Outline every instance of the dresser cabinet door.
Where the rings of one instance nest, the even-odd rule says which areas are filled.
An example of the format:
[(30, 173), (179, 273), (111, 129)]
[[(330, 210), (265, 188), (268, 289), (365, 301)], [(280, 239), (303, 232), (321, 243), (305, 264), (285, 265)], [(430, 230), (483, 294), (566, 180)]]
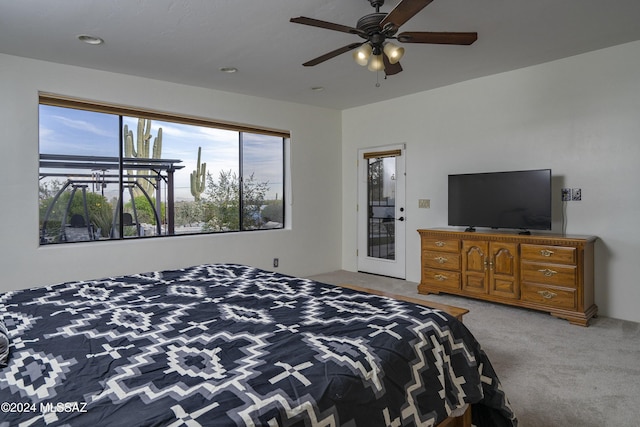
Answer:
[(489, 245), (486, 241), (472, 241), (464, 240), (462, 243), (462, 255), (461, 259), (462, 265), (462, 290), (471, 293), (488, 294), (488, 283)]
[(516, 299), (520, 298), (519, 274), (518, 249), (518, 243), (490, 242), (490, 252), (491, 256), (490, 263), (490, 276), (489, 280), (490, 288), (490, 294), (504, 298)]

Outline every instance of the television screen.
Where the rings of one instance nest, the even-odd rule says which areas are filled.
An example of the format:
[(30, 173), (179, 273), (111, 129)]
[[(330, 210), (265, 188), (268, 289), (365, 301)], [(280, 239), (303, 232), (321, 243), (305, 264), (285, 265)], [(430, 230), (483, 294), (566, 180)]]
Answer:
[(455, 226), (501, 228), (528, 230), (532, 229), (543, 230), (550, 230), (552, 221), (551, 208), (551, 170), (547, 169), (535, 170), (483, 173), (462, 174), (448, 175), (448, 225)]

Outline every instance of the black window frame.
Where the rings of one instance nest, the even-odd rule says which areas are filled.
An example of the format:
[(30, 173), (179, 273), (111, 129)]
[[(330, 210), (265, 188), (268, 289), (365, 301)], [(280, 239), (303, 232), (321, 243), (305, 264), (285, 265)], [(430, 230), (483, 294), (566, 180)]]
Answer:
[[(120, 240), (131, 237), (124, 236), (122, 225), (124, 208), (123, 195), (125, 181), (124, 172), (127, 168), (124, 162), (125, 156), (123, 148), (123, 117), (151, 120), (218, 129), (238, 132), (238, 175), (237, 179), (238, 191), (238, 229), (224, 230), (202, 230), (195, 232), (171, 233), (161, 233), (158, 221), (158, 234), (149, 236), (135, 236), (139, 238), (172, 237), (188, 235), (202, 235), (235, 232), (277, 230), (286, 228), (287, 162), (287, 143), (290, 139), (290, 133), (286, 131), (198, 117), (105, 103), (41, 92), (39, 96), (39, 107), (43, 105), (117, 115), (120, 129), (118, 139), (119, 145), (118, 153), (119, 187), (120, 200), (114, 211), (114, 216), (119, 215), (119, 232), (116, 237), (112, 236), (102, 239), (92, 239), (88, 241), (107, 241)], [(244, 217), (244, 192), (243, 143), (245, 134), (252, 134), (277, 137), (282, 138), (281, 149), (281, 175), (282, 179), (281, 210), (281, 220), (277, 226), (247, 228)], [(47, 245), (52, 244), (44, 240), (44, 236), (41, 217), (40, 238), (40, 245)], [(171, 208), (167, 215), (171, 217), (172, 223), (176, 213), (171, 202)], [(59, 241), (55, 244), (64, 243), (77, 243), (66, 241)], [(39, 148), (38, 152), (41, 158), (41, 166), (43, 155)], [(42, 178), (41, 168), (39, 172)], [(175, 162), (180, 160), (169, 160)]]

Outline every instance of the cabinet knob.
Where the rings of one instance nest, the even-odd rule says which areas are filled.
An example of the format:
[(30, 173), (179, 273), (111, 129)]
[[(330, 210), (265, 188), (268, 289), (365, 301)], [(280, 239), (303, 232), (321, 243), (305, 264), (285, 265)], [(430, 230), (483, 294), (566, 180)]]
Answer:
[(553, 255), (554, 252), (547, 249), (543, 249), (539, 251), (542, 256), (549, 257), (552, 255)]
[(447, 276), (445, 276), (441, 274), (436, 274), (434, 277), (435, 279), (439, 281), (443, 281), (447, 280)]
[(556, 293), (545, 290), (542, 291), (541, 291), (536, 292), (542, 296), (542, 297), (546, 299), (551, 299), (558, 295)]
[(439, 247), (443, 247), (447, 244), (443, 241), (437, 241), (436, 240), (435, 245)]
[(558, 273), (557, 272), (557, 271), (552, 270), (547, 268), (548, 269), (541, 269), (537, 271), (541, 272), (544, 276), (549, 277), (550, 277)]
[(439, 263), (439, 264), (443, 264), (447, 262), (448, 260), (447, 258), (440, 256), (436, 257), (433, 259)]

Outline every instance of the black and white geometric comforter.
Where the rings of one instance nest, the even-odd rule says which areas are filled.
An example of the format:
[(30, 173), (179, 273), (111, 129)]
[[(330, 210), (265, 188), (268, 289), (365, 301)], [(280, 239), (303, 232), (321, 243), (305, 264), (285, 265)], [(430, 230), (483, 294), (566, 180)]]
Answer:
[(467, 402), (473, 405), (474, 425), (513, 426), (518, 424), (488, 358), (463, 324), (442, 312), (417, 305), (239, 265), (200, 265), (202, 266), (90, 281), (81, 281), (0, 294), (0, 312), (11, 337), (9, 366), (0, 369), (0, 426), (362, 426), (434, 426)]

